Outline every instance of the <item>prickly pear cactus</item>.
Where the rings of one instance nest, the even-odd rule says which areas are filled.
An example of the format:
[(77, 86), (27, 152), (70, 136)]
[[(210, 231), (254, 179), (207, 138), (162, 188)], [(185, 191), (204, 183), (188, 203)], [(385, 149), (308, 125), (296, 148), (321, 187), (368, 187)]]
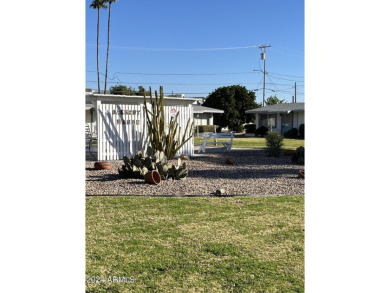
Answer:
[(186, 163), (182, 163), (182, 160), (179, 158), (176, 166), (170, 162), (169, 163), (164, 151), (158, 151), (152, 155), (152, 150), (149, 146), (146, 151), (147, 152), (138, 151), (133, 158), (129, 158), (125, 155), (123, 159), (124, 163), (121, 168), (118, 169), (119, 175), (124, 178), (130, 178), (143, 179), (145, 175), (149, 172), (153, 170), (157, 170), (163, 180), (170, 178), (177, 180), (182, 180), (186, 178), (188, 174), (188, 169)]
[(123, 159), (124, 165), (122, 165), (122, 168), (118, 168), (119, 175), (123, 178), (129, 178), (144, 179), (144, 177), (149, 171), (157, 170), (163, 180), (170, 178), (177, 180), (182, 180), (186, 178), (188, 174), (188, 169), (186, 163), (182, 163), (180, 157), (177, 161), (177, 166), (168, 161), (167, 157), (163, 151), (158, 151), (153, 154), (152, 150), (149, 146), (146, 151), (147, 152), (138, 151), (132, 159), (124, 155)]
[(295, 154), (293, 154), (291, 159), (293, 163), (299, 164), (300, 165), (304, 165), (304, 147), (298, 147), (296, 150)]

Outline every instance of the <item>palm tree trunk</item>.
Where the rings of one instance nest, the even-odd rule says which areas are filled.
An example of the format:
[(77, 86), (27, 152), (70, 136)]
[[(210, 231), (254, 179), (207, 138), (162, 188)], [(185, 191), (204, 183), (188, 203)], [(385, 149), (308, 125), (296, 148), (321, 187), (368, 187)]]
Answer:
[(97, 72), (98, 88), (98, 94), (100, 94), (100, 81), (99, 64), (99, 31), (100, 15), (100, 10), (98, 7), (98, 13), (97, 30)]
[(106, 62), (105, 79), (104, 94), (106, 94), (107, 84), (108, 65), (109, 53), (109, 48), (110, 30), (110, 21), (111, 7), (111, 3), (109, 3), (109, 8), (108, 23), (107, 40), (107, 49)]

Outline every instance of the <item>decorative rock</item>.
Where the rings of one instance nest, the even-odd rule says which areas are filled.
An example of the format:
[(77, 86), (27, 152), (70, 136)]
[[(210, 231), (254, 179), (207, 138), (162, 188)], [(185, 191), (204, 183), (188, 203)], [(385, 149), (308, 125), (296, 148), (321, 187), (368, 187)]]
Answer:
[(183, 154), (181, 154), (179, 158), (182, 160), (189, 160), (191, 159), (187, 156), (189, 155)]
[(294, 150), (285, 150), (284, 152), (283, 150), (283, 155), (286, 156), (291, 156), (297, 152)]
[(215, 193), (215, 195), (218, 195), (216, 196), (220, 195), (224, 195), (225, 194), (225, 190), (223, 189), (217, 189)]
[(226, 164), (234, 164), (234, 159), (233, 158), (229, 158), (226, 160)]
[[(118, 170), (123, 164), (123, 160), (111, 161), (111, 170), (95, 171), (94, 162), (89, 161), (85, 162), (85, 194), (89, 196), (102, 195), (110, 196), (145, 195), (175, 195), (179, 196), (186, 195), (194, 196), (203, 195), (216, 197), (215, 192), (217, 188), (225, 188), (226, 195), (219, 196), (248, 195), (288, 195), (305, 193), (305, 179), (298, 179), (298, 170), (306, 170), (300, 165), (291, 164), (291, 157), (285, 156), (278, 158), (268, 157), (264, 150), (240, 150), (236, 149), (229, 154), (225, 152), (207, 153), (207, 156), (199, 156), (190, 157), (191, 166), (186, 180), (171, 180), (162, 182), (158, 186), (146, 184), (144, 180), (136, 179), (123, 179), (118, 176)], [(232, 165), (225, 165), (226, 158), (233, 158), (236, 163)], [(239, 163), (239, 168), (231, 168)], [(176, 160), (172, 161), (176, 164)]]
[(99, 161), (95, 162), (94, 166), (96, 170), (110, 170), (111, 168), (111, 163), (106, 161)]

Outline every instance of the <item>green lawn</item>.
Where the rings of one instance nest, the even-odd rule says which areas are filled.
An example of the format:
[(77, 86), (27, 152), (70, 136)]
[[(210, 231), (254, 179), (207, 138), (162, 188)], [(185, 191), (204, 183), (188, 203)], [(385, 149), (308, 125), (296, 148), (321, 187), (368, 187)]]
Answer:
[[(235, 148), (265, 148), (266, 146), (266, 140), (265, 138), (257, 137), (241, 137), (239, 138), (234, 138), (232, 147)], [(304, 142), (306, 142), (302, 139), (292, 139), (284, 138), (283, 142), (284, 146), (283, 145), (282, 149), (289, 149), (294, 150), (300, 146), (304, 146)], [(194, 137), (194, 144), (196, 144), (202, 141), (203, 141), (203, 139), (198, 137)], [(224, 139), (218, 139), (218, 141), (227, 141)]]
[[(239, 138), (234, 138), (233, 141), (233, 148), (265, 148), (266, 146), (266, 142), (265, 138), (257, 137), (241, 137)], [(304, 140), (300, 139), (289, 139), (285, 138), (283, 141), (285, 145), (281, 148), (284, 149), (289, 149), (294, 150), (300, 146), (304, 146)], [(198, 137), (194, 138), (194, 143), (195, 145), (204, 140), (203, 139)], [(97, 147), (97, 143), (93, 141), (92, 147)], [(218, 141), (228, 141), (225, 139), (218, 139)], [(86, 147), (88, 147), (88, 143), (86, 140)]]
[[(104, 277), (104, 282), (86, 282), (86, 292), (304, 292), (304, 196), (283, 196), (281, 197), (175, 198), (159, 197), (86, 197), (86, 280), (93, 281), (92, 276)], [(127, 282), (109, 282), (119, 277), (127, 277)]]

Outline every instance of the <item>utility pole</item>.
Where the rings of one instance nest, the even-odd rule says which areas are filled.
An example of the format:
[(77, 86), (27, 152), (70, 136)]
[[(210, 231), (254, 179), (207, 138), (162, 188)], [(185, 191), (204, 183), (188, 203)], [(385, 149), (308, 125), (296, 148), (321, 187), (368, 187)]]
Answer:
[(296, 102), (297, 95), (296, 90), (296, 81), (295, 83), (295, 104)]
[(271, 47), (271, 45), (260, 45), (259, 47), (260, 49), (264, 49), (264, 51), (265, 52), (261, 53), (261, 59), (265, 60), (264, 61), (264, 72), (263, 89), (263, 108), (265, 105), (265, 85), (266, 69), (266, 49), (267, 47)]

